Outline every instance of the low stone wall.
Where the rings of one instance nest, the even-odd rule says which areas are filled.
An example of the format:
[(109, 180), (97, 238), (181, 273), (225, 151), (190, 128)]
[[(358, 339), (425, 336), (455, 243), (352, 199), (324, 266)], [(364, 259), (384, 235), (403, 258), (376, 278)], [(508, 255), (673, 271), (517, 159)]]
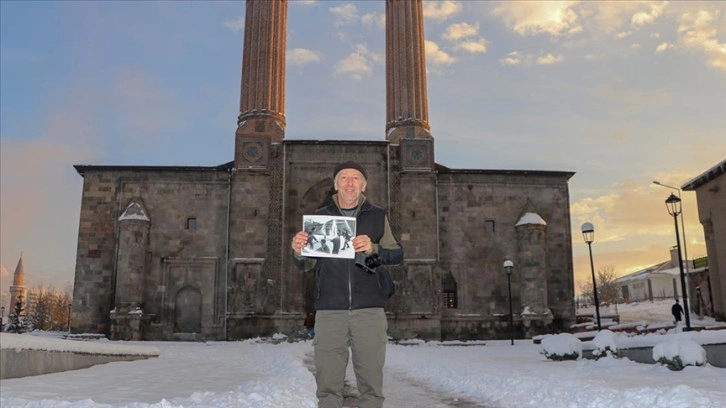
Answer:
[(61, 337), (55, 337), (37, 336), (32, 334), (0, 333), (0, 379), (9, 379), (86, 368), (96, 365), (117, 361), (130, 361), (158, 357), (160, 352), (157, 348), (143, 345), (134, 345), (108, 342), (96, 335), (65, 335)]
[[(706, 357), (707, 363), (715, 367), (726, 368), (726, 344), (708, 344), (702, 346), (706, 352)], [(635, 347), (631, 348), (619, 348), (619, 353), (621, 357), (626, 357), (633, 361), (641, 363), (654, 364), (657, 362), (652, 358), (652, 353), (653, 347)], [(593, 359), (592, 349), (583, 349), (583, 357), (589, 359)]]
[(85, 368), (100, 364), (118, 361), (131, 361), (159, 356), (147, 355), (109, 355), (62, 351), (1, 349), (0, 354), (0, 379), (17, 378)]

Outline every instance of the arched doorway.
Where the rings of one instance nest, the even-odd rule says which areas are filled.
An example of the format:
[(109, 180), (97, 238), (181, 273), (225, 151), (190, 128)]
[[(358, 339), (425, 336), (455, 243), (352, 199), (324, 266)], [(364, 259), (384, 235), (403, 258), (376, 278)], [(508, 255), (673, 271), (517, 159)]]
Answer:
[(201, 293), (199, 289), (191, 286), (186, 286), (178, 291), (175, 300), (175, 314), (174, 329), (175, 333), (201, 333)]
[[(332, 196), (335, 192), (332, 178), (327, 178), (314, 185), (305, 192), (299, 209), (301, 215), (306, 215), (313, 214), (316, 210), (332, 203)], [(315, 274), (313, 270), (303, 273), (303, 282), (302, 286), (303, 292), (303, 303), (305, 312), (309, 312), (314, 310), (314, 305), (315, 295), (314, 291), (315, 281)]]

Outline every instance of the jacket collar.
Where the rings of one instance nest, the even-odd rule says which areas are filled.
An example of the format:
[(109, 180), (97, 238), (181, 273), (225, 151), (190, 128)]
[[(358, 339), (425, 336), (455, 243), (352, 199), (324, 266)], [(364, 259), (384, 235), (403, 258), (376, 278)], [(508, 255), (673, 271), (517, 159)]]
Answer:
[[(355, 213), (357, 215), (362, 209), (367, 208), (371, 205), (367, 202), (367, 200), (365, 194), (361, 194)], [(341, 208), (338, 202), (338, 195), (337, 193), (332, 196), (334, 204), (338, 211), (342, 213)]]

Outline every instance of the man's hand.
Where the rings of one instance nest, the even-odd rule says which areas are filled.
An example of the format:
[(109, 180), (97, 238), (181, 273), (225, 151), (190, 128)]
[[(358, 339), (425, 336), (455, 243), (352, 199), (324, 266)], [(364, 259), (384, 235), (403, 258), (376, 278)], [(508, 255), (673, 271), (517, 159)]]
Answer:
[(296, 255), (301, 256), (301, 252), (303, 247), (307, 245), (308, 237), (308, 233), (304, 231), (299, 231), (293, 238), (291, 243), (291, 247), (293, 251), (294, 251)]
[(366, 235), (359, 235), (354, 238), (352, 242), (355, 252), (363, 252), (367, 255), (373, 254), (373, 244), (370, 238)]

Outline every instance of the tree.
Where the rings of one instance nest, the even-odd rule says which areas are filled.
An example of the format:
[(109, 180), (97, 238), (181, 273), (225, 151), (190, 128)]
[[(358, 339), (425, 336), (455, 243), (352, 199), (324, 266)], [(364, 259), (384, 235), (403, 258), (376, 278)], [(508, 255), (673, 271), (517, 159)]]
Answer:
[(588, 306), (593, 304), (594, 300), (592, 288), (592, 282), (588, 280), (589, 281), (581, 281), (578, 285), (580, 296), (579, 298), (582, 300), (582, 306)]
[(619, 289), (615, 281), (617, 279), (613, 265), (606, 265), (597, 272), (597, 280), (599, 300), (603, 303), (611, 304), (617, 302), (619, 297)]
[(9, 320), (7, 327), (7, 332), (21, 333), (25, 332), (26, 328), (25, 316), (24, 311), (23, 298), (21, 295), (17, 300), (12, 311), (8, 316)]
[[(613, 265), (605, 265), (597, 271), (596, 280), (598, 291), (598, 299), (601, 304), (607, 304), (616, 303), (619, 298), (620, 291), (615, 281), (617, 279), (615, 275), (615, 270)], [(591, 280), (580, 282), (579, 287), (581, 295), (591, 303), (594, 303), (593, 289)]]
[(68, 305), (71, 301), (71, 297), (68, 291), (64, 292), (59, 291), (51, 287), (45, 288), (42, 286), (30, 290), (33, 305), (29, 305), (28, 319), (31, 324), (33, 329), (49, 331), (62, 331), (67, 328), (68, 316)]

